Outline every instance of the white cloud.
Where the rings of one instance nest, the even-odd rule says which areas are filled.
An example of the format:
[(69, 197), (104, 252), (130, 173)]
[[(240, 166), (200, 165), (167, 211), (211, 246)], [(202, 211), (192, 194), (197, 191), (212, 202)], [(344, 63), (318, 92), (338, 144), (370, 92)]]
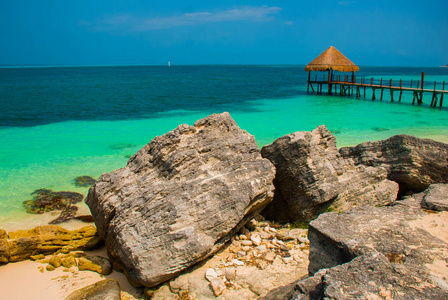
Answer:
[(281, 11), (281, 8), (277, 7), (262, 6), (256, 7), (250, 6), (246, 6), (237, 9), (209, 12), (206, 11), (202, 12), (186, 13), (182, 15), (148, 18), (137, 17), (132, 15), (121, 15), (109, 16), (95, 22), (91, 22), (83, 20), (79, 22), (80, 25), (88, 28), (94, 31), (124, 31), (141, 32), (157, 30), (185, 26), (190, 26), (199, 25), (222, 22), (233, 22), (237, 21), (256, 22), (269, 22), (274, 20), (274, 15)]

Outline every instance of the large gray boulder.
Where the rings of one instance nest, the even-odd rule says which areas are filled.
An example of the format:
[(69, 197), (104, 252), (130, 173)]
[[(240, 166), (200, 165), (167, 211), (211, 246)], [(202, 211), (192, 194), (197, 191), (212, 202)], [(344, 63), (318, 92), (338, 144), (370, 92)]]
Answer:
[(389, 261), (387, 257), (381, 253), (375, 252), (369, 252), (352, 260), (351, 262), (328, 269), (324, 269), (318, 272), (314, 276), (298, 282), (295, 287), (295, 292), (291, 300), (308, 300), (333, 299), (337, 300), (356, 299), (447, 299), (448, 294), (442, 287), (438, 286), (434, 279), (428, 275), (427, 280), (422, 280), (422, 272), (407, 268), (405, 265), (395, 265)]
[(273, 190), (274, 166), (266, 159), (262, 158), (254, 137), (239, 128), (228, 113), (212, 115), (198, 121), (192, 127), (184, 124), (162, 136), (157, 137), (131, 157), (126, 167), (101, 176), (90, 190), (86, 201), (90, 208), (100, 235), (104, 238), (109, 254), (115, 268), (124, 271), (133, 285), (152, 287), (175, 276), (185, 269), (215, 253), (225, 242), (249, 220), (272, 200)]
[(366, 142), (353, 147), (345, 147), (338, 150), (344, 158), (352, 158), (357, 165), (376, 166), (381, 166), (387, 169), (388, 175), (388, 179), (392, 180), (400, 184), (400, 192), (404, 194), (409, 191), (420, 192), (426, 189), (430, 184), (437, 183), (448, 183), (448, 144), (438, 142), (428, 139), (423, 139), (407, 135), (397, 135), (388, 139), (374, 142)]
[(282, 137), (276, 140), (270, 145), (263, 147), (261, 151), (262, 156), (269, 159), (275, 166), (277, 171), (274, 183), (276, 188), (273, 202), (267, 208), (263, 213), (267, 217), (283, 221), (310, 221), (329, 208), (338, 211), (344, 211), (354, 206), (372, 205), (376, 206), (389, 204), (395, 200), (398, 192), (398, 184), (386, 179), (387, 173), (384, 168), (378, 167), (355, 166), (353, 159), (344, 159), (339, 153), (336, 147), (336, 139), (323, 125), (310, 132), (296, 132)]
[[(332, 212), (323, 214), (309, 224), (310, 255), (309, 274), (322, 275), (321, 269), (331, 268), (351, 261), (355, 258), (374, 252), (381, 253), (390, 263), (394, 270), (402, 274), (395, 282), (407, 282), (408, 275), (419, 284), (407, 284), (410, 291), (415, 288), (423, 290), (425, 286), (437, 286), (439, 295), (445, 295), (441, 299), (447, 299), (448, 294), (440, 292), (447, 286), (448, 270), (446, 263), (448, 256), (448, 213), (444, 211), (438, 212), (423, 209), (425, 198), (434, 190), (430, 188), (423, 192), (393, 203), (390, 207), (358, 207), (340, 214)], [(362, 290), (361, 284), (365, 280), (355, 274), (356, 268), (352, 266), (347, 269), (355, 282), (350, 283), (358, 286)], [(369, 280), (374, 282), (370, 285), (382, 286), (384, 279), (381, 271)], [(444, 199), (448, 199), (448, 194), (444, 194)], [(384, 267), (391, 269), (386, 262)], [(426, 299), (420, 296), (413, 299)], [(428, 296), (434, 295), (428, 292)], [(344, 299), (344, 296), (336, 299)]]

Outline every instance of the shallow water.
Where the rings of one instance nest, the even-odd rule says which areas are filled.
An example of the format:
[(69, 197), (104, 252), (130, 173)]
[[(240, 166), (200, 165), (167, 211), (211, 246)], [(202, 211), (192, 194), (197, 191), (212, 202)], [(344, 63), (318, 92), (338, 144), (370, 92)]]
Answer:
[[(167, 70), (167, 67), (97, 67), (0, 69), (0, 101), (4, 108), (0, 114), (0, 227), (8, 230), (31, 227), (54, 218), (52, 214), (34, 216), (26, 213), (22, 206), (22, 201), (31, 199), (30, 193), (39, 188), (76, 191), (86, 195), (88, 189), (75, 187), (73, 180), (76, 176), (87, 175), (97, 178), (103, 173), (125, 166), (129, 157), (157, 135), (161, 135), (183, 123), (192, 125), (195, 121), (212, 113), (229, 111), (239, 126), (254, 135), (260, 147), (270, 143), (277, 138), (294, 131), (309, 130), (324, 124), (336, 135), (338, 147), (357, 144), (368, 140), (377, 140), (403, 133), (448, 142), (448, 109), (428, 108), (432, 95), (424, 95), (424, 106), (411, 105), (412, 93), (404, 93), (402, 102), (390, 103), (390, 95), (385, 93), (383, 101), (371, 101), (368, 93), (367, 99), (322, 95), (306, 94), (306, 73), (301, 66), (183, 66)], [(420, 78), (417, 68), (367, 68), (361, 68), (360, 75), (389, 78)], [(448, 81), (448, 68), (425, 69), (425, 80)], [(81, 211), (88, 213), (85, 204)]]

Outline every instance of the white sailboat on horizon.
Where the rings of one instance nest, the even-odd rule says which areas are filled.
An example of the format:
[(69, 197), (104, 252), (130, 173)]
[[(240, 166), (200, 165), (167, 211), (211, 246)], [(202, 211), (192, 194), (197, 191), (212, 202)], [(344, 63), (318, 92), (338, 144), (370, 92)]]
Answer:
[(169, 60), (168, 63), (168, 67), (172, 66), (171, 65)]

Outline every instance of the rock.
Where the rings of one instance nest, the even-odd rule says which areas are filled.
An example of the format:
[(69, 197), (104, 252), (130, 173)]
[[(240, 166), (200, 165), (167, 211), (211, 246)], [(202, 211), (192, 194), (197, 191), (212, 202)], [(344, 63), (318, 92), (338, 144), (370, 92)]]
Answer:
[(226, 288), (224, 281), (220, 278), (218, 277), (214, 277), (210, 282), (211, 286), (216, 297), (220, 296), (224, 291)]
[[(381, 292), (378, 287), (394, 292), (398, 295), (403, 293), (413, 299), (440, 299), (448, 297), (441, 287), (441, 282), (429, 285), (431, 275), (440, 278), (448, 278), (448, 269), (445, 264), (448, 259), (448, 213), (444, 211), (437, 213), (422, 209), (422, 200), (439, 188), (430, 186), (426, 191), (395, 202), (390, 207), (357, 207), (343, 213), (328, 213), (320, 215), (317, 219), (311, 222), (309, 227), (310, 255), (309, 273), (314, 274), (319, 271), (314, 277), (323, 276), (316, 285), (318, 289), (323, 289), (317, 294), (333, 299), (346, 299), (348, 291), (352, 291), (357, 298), (368, 297), (361, 292), (364, 290), (376, 295)], [(322, 269), (332, 268), (324, 276)], [(304, 290), (299, 289), (303, 294), (312, 293)], [(371, 289), (364, 285), (371, 282)], [(348, 263), (342, 267), (337, 265)], [(443, 197), (448, 199), (448, 193)]]
[(269, 218), (283, 222), (303, 221), (307, 222), (315, 218), (329, 208), (339, 211), (344, 211), (352, 207), (368, 205), (388, 205), (396, 199), (399, 185), (386, 179), (387, 173), (385, 169), (380, 167), (373, 167), (355, 166), (353, 160), (343, 158), (337, 150), (335, 137), (329, 132), (325, 126), (320, 126), (310, 132), (296, 132), (282, 137), (276, 140), (270, 145), (263, 147), (261, 151), (262, 156), (269, 159), (275, 166), (277, 171), (274, 183), (276, 188), (274, 198), (270, 205), (263, 211), (263, 215)]
[(299, 282), (295, 287), (296, 292), (290, 300), (317, 299), (337, 299), (341, 300), (352, 299), (446, 299), (448, 293), (437, 286), (421, 279), (421, 274), (415, 270), (409, 269), (405, 266), (395, 267), (383, 254), (376, 252), (370, 252), (358, 257), (357, 257), (350, 262), (330, 269), (325, 269), (320, 271), (314, 276)]
[(71, 204), (74, 204), (83, 200), (83, 195), (75, 192), (69, 192), (63, 191), (59, 192), (55, 192), (50, 189), (39, 189), (30, 194), (33, 196), (33, 200), (24, 201), (23, 203), (28, 213), (36, 214), (40, 214), (54, 210), (62, 210)]
[(101, 176), (90, 190), (86, 201), (90, 208), (99, 232), (104, 239), (114, 266), (124, 271), (134, 285), (155, 286), (175, 276), (180, 272), (214, 253), (237, 232), (257, 213), (271, 201), (273, 194), (273, 180), (275, 169), (269, 161), (262, 158), (254, 137), (239, 128), (227, 112), (219, 115), (215, 114), (196, 122), (194, 126), (181, 125), (176, 129), (154, 139), (130, 159), (126, 167)]
[(109, 275), (113, 272), (112, 265), (108, 259), (100, 256), (86, 256), (84, 257), (80, 257), (78, 260), (78, 268), (80, 271), (87, 270), (96, 272), (102, 275)]
[(0, 240), (4, 239), (8, 239), (8, 236), (6, 231), (2, 229), (0, 229)]
[(70, 220), (74, 218), (78, 210), (78, 207), (73, 205), (69, 205), (63, 209), (58, 218), (55, 219), (49, 222), (49, 224), (58, 224), (69, 221)]
[(94, 221), (94, 219), (92, 215), (84, 215), (80, 216), (77, 216), (74, 218), (83, 222), (89, 223), (93, 223)]
[(71, 204), (79, 202), (83, 199), (83, 195), (75, 192), (68, 192), (64, 191), (60, 192), (55, 192), (49, 189), (39, 189), (34, 191), (31, 195), (33, 195), (33, 199), (31, 200), (24, 201), (23, 204), (26, 209), (28, 213), (35, 214), (40, 214), (51, 211), (56, 210), (62, 210), (60, 216), (54, 220), (53, 220), (48, 224), (58, 224), (73, 219), (76, 214), (78, 207)]
[(366, 142), (353, 147), (345, 147), (338, 150), (344, 158), (350, 158), (354, 159), (355, 163), (370, 166), (381, 166), (387, 169), (388, 175), (388, 179), (392, 180), (400, 184), (400, 193), (404, 195), (408, 191), (420, 192), (426, 189), (430, 184), (437, 183), (448, 183), (448, 145), (428, 139), (421, 139), (416, 137), (405, 135), (397, 135), (388, 139), (374, 142)]
[(212, 279), (218, 277), (218, 275), (214, 269), (213, 268), (209, 268), (206, 270), (205, 277), (210, 283)]
[(259, 246), (261, 243), (261, 239), (259, 235), (251, 235), (251, 240), (254, 245)]
[(74, 179), (74, 182), (75, 186), (80, 187), (89, 187), (93, 185), (96, 181), (95, 179), (89, 176), (79, 176)]
[(111, 279), (106, 279), (93, 284), (78, 290), (76, 290), (66, 297), (65, 300), (94, 300), (98, 299), (117, 300), (121, 299), (120, 295), (121, 291), (118, 281)]
[(231, 261), (232, 265), (239, 266), (244, 266), (244, 262), (237, 259), (234, 259)]
[(70, 255), (68, 255), (61, 259), (61, 263), (65, 268), (69, 268), (77, 265), (77, 262), (74, 256)]
[(45, 259), (45, 256), (43, 254), (40, 254), (36, 255), (32, 255), (31, 254), (30, 259), (34, 261)]
[(59, 256), (55, 255), (54, 255), (50, 258), (49, 263), (50, 264), (55, 268), (57, 268), (61, 266), (61, 258)]
[(6, 239), (0, 239), (0, 265), (8, 263), (9, 261), (10, 256), (8, 243)]
[(242, 240), (241, 245), (246, 246), (252, 246), (253, 244), (254, 243), (250, 240)]
[(54, 271), (56, 269), (53, 265), (49, 264), (46, 266), (46, 270), (49, 271)]
[(7, 258), (8, 262), (15, 262), (29, 259), (33, 255), (43, 254), (47, 255), (63, 249), (74, 250), (86, 250), (93, 249), (101, 245), (102, 241), (99, 237), (94, 226), (87, 226), (77, 230), (70, 231), (55, 225), (39, 226), (30, 230), (21, 230), (8, 232), (9, 240), (0, 240), (0, 258), (1, 256), (1, 245), (4, 245), (8, 254)]
[(448, 211), (448, 184), (432, 184), (426, 191), (426, 195), (425, 195), (421, 204), (423, 208), (436, 211)]

